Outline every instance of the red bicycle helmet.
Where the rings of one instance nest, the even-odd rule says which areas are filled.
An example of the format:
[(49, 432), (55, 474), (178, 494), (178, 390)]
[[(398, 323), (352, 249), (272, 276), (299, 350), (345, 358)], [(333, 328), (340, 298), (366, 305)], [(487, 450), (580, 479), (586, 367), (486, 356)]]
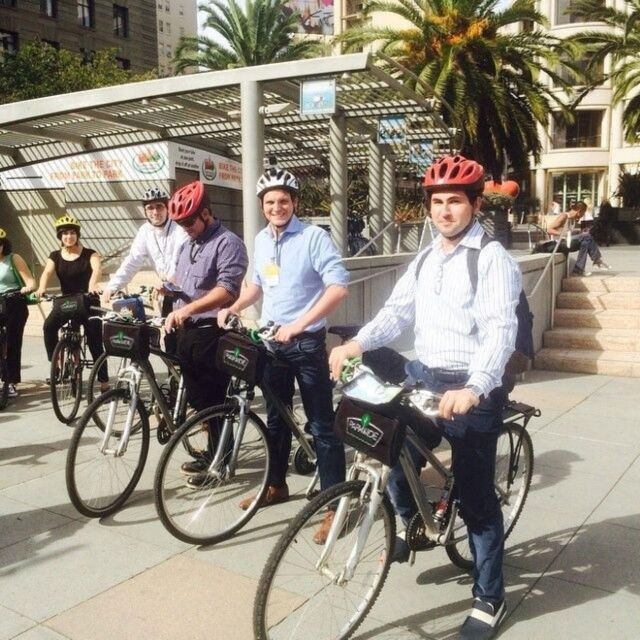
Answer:
[(204, 185), (201, 181), (197, 180), (182, 187), (175, 192), (169, 201), (168, 206), (170, 220), (179, 221), (187, 219), (199, 213), (202, 209), (205, 202), (205, 195), (206, 193)]
[(426, 192), (450, 188), (465, 190), (482, 190), (484, 186), (484, 169), (480, 164), (461, 155), (446, 156), (437, 160), (425, 173), (423, 185)]

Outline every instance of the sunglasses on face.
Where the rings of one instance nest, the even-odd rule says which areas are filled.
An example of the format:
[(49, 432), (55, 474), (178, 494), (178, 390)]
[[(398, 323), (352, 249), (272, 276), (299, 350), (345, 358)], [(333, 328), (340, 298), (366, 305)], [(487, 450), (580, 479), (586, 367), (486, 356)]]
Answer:
[(177, 221), (178, 225), (184, 228), (189, 228), (195, 225), (200, 218), (198, 217), (200, 216), (194, 216), (194, 217), (184, 220)]

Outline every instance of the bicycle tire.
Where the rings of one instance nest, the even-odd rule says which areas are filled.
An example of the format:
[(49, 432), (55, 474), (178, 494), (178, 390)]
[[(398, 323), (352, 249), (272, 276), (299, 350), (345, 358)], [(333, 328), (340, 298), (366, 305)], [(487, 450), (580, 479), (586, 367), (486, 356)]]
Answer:
[[(342, 640), (348, 638), (360, 625), (377, 598), (388, 574), (395, 535), (395, 515), (388, 497), (384, 495), (351, 581), (337, 585), (335, 575), (341, 571), (359, 534), (363, 515), (369, 508), (369, 491), (362, 496), (365, 482), (357, 480), (337, 484), (322, 492), (300, 511), (280, 537), (267, 562), (259, 580), (253, 614), (254, 637), (258, 640), (314, 640)], [(332, 552), (322, 569), (315, 568), (325, 547), (313, 542), (312, 537), (326, 513), (327, 507), (344, 497), (350, 501), (342, 532), (334, 544)], [(342, 615), (347, 618), (344, 622), (337, 618)], [(350, 592), (359, 589), (361, 594)]]
[[(149, 423), (140, 401), (136, 403), (135, 412), (142, 427), (131, 433), (126, 451), (119, 457), (114, 454), (125, 425), (113, 430), (110, 450), (104, 453), (100, 449), (104, 436), (103, 429), (98, 428), (91, 415), (104, 404), (115, 402), (113, 409), (115, 422), (118, 418), (115, 414), (120, 406), (125, 408), (123, 421), (129, 410), (127, 389), (115, 389), (101, 395), (86, 409), (74, 431), (69, 447), (66, 462), (66, 482), (68, 494), (73, 505), (81, 514), (91, 518), (107, 516), (117, 511), (129, 497), (137, 485), (145, 465), (149, 447)], [(105, 481), (104, 490), (97, 485)]]
[[(532, 477), (534, 460), (532, 439), (530, 435), (525, 428), (517, 424), (504, 425), (498, 440), (496, 460), (495, 483), (499, 487), (498, 496), (503, 514), (504, 526), (504, 539), (508, 538), (516, 524), (522, 512), (530, 487)], [(473, 569), (473, 561), (467, 538), (446, 546), (447, 555), (453, 564), (467, 572)], [(521, 446), (517, 464), (514, 469), (513, 457), (515, 454), (514, 447), (520, 439)], [(459, 514), (454, 525), (454, 536), (456, 530), (462, 530), (465, 526)]]
[(81, 347), (74, 341), (63, 338), (59, 341), (54, 349), (51, 361), (50, 380), (51, 399), (54, 412), (58, 420), (65, 424), (69, 424), (76, 418), (82, 398), (82, 379), (83, 371)]
[(8, 366), (6, 354), (7, 344), (6, 339), (6, 335), (3, 335), (0, 339), (0, 411), (7, 407), (8, 401), (9, 383), (8, 376)]
[[(212, 420), (221, 421), (239, 416), (238, 404), (227, 403), (206, 409), (191, 417), (174, 433), (164, 449), (157, 467), (154, 482), (154, 493), (157, 512), (163, 525), (175, 537), (190, 544), (213, 544), (229, 538), (251, 519), (259, 507), (260, 502), (266, 491), (269, 465), (269, 450), (267, 442), (267, 430), (262, 420), (253, 412), (249, 413), (233, 477), (213, 480), (201, 488), (192, 488), (186, 485), (187, 478), (182, 471), (182, 465), (195, 459), (207, 459), (209, 438), (207, 424)], [(240, 509), (239, 502), (251, 496), (255, 497), (246, 510)], [(232, 452), (227, 448), (226, 461)], [(235, 425), (234, 435), (238, 432)]]

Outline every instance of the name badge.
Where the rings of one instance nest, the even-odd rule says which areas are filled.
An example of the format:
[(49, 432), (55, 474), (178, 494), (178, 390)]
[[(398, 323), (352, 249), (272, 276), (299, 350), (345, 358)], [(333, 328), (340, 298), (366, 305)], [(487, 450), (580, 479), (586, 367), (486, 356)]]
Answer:
[(279, 267), (274, 261), (265, 266), (264, 273), (267, 286), (271, 287), (279, 285)]

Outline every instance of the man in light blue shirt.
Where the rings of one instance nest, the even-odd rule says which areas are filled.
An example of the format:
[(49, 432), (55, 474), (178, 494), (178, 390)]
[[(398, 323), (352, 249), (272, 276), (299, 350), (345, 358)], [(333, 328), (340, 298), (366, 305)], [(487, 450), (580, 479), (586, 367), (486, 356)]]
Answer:
[[(313, 434), (322, 490), (342, 481), (345, 476), (344, 444), (333, 434), (333, 418), (332, 391), (326, 355), (325, 332), (326, 317), (334, 311), (347, 296), (348, 273), (335, 246), (326, 232), (318, 227), (303, 223), (294, 215), (298, 202), (299, 184), (294, 175), (285, 170), (271, 168), (258, 180), (257, 191), (268, 226), (256, 236), (254, 253), (255, 267), (252, 283), (242, 291), (237, 301), (229, 308), (218, 313), (219, 326), (224, 326), (228, 314), (237, 314), (263, 297), (261, 324), (272, 322), (280, 327), (275, 336), (277, 356), (288, 363), (289, 368), (268, 366), (265, 372), (265, 382), (286, 405), (292, 406), (295, 379), (298, 383), (304, 408)], [(267, 403), (267, 419), (270, 460), (268, 488), (260, 506), (267, 506), (288, 500), (289, 495), (286, 478), (292, 435), (274, 407)], [(320, 544), (324, 543), (333, 518), (334, 511), (329, 510), (314, 540)], [(247, 506), (253, 503), (255, 496), (246, 500)]]

